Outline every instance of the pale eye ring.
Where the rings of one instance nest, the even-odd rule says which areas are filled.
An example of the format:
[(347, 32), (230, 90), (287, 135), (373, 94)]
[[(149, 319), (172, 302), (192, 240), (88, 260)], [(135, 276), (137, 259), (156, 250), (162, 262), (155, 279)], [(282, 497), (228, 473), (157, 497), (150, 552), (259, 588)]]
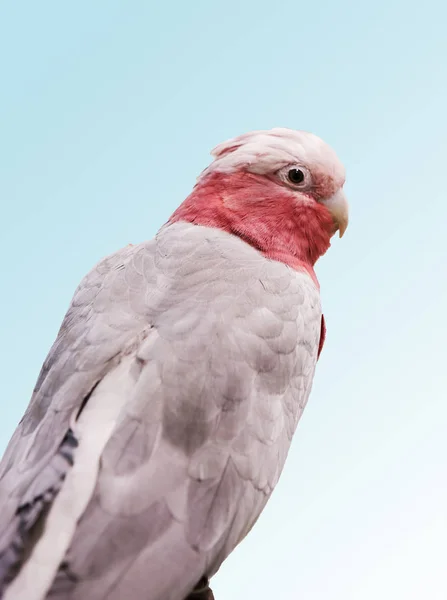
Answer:
[(291, 188), (298, 190), (302, 190), (309, 189), (312, 184), (311, 174), (307, 168), (299, 164), (289, 164), (278, 171), (277, 175), (280, 180)]

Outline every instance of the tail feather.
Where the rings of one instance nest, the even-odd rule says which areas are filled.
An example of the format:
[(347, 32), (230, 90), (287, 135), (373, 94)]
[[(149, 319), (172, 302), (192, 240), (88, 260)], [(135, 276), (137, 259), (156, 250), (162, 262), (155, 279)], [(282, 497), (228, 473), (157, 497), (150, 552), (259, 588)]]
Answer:
[(62, 486), (64, 480), (74, 461), (74, 452), (79, 443), (70, 428), (62, 441), (56, 454), (34, 481), (29, 487), (8, 528), (3, 534), (4, 545), (0, 553), (0, 595), (2, 595), (6, 587), (16, 576), (29, 555), (34, 543), (39, 538), (38, 533), (41, 529), (46, 515), (50, 507)]

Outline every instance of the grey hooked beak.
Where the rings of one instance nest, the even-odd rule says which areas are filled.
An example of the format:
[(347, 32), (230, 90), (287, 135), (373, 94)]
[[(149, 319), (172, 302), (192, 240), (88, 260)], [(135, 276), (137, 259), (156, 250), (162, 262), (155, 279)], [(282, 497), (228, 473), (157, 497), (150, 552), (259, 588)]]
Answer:
[(333, 218), (335, 224), (339, 233), (339, 237), (342, 237), (348, 225), (348, 217), (349, 209), (347, 200), (342, 189), (340, 189), (331, 197), (326, 200), (322, 200), (321, 203), (328, 208)]

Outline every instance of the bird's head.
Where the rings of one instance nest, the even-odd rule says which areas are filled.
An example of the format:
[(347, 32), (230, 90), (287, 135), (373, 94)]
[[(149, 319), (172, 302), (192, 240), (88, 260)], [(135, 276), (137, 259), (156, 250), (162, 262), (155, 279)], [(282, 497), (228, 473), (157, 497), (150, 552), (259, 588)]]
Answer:
[(266, 131), (257, 131), (245, 134), (217, 146), (212, 153), (214, 160), (200, 176), (192, 193), (173, 215), (171, 221), (185, 220), (202, 225), (218, 227), (239, 236), (270, 258), (283, 261), (288, 264), (303, 263), (312, 266), (330, 245), (330, 239), (337, 230), (342, 237), (348, 223), (348, 206), (343, 190), (345, 171), (343, 166), (332, 149), (318, 137), (310, 133), (281, 128)]

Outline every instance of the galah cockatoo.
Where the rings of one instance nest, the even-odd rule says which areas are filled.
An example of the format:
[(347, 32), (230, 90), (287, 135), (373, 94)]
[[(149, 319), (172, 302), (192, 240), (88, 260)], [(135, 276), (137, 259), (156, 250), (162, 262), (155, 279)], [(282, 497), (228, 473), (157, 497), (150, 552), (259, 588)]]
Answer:
[(42, 369), (28, 407), (7, 448), (0, 469), (0, 587), (2, 600), (184, 600), (200, 582), (206, 582), (256, 522), (281, 474), (295, 429), (307, 401), (324, 333), (318, 283), (313, 264), (328, 249), (333, 233), (343, 234), (349, 218), (343, 189), (345, 171), (333, 150), (313, 134), (285, 129), (250, 132), (216, 147), (212, 164), (201, 174), (190, 196), (181, 204), (153, 240), (125, 248), (99, 262), (81, 282)]

